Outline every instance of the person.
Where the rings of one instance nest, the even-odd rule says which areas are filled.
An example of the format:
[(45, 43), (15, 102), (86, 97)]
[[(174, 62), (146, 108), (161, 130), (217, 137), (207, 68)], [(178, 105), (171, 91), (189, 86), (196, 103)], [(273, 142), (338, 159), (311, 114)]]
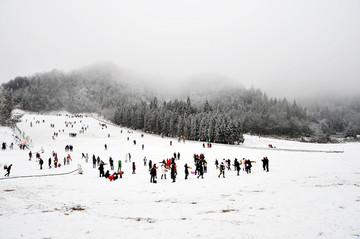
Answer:
[(110, 156), (109, 162), (111, 170), (114, 170), (114, 162), (112, 158)]
[(220, 167), (220, 173), (218, 177), (219, 177), (219, 179), (222, 174), (224, 179), (225, 177), (225, 166), (223, 162), (221, 162)]
[(203, 160), (200, 160), (198, 163), (198, 172), (199, 174), (197, 178), (199, 178), (201, 175), (202, 180), (203, 178), (204, 171), (203, 164)]
[(178, 152), (177, 157), (179, 161), (180, 159), (180, 152)]
[(152, 168), (152, 160), (149, 160), (149, 172)]
[(42, 170), (42, 166), (44, 162), (43, 161), (40, 157), (39, 163), (40, 165), (40, 170)]
[(94, 154), (93, 155), (93, 168), (97, 167), (96, 166), (96, 158)]
[(96, 160), (97, 162), (97, 166), (99, 166), (100, 162), (100, 157), (98, 156)]
[(219, 167), (219, 163), (217, 158), (215, 161), (216, 169), (220, 168)]
[(11, 168), (12, 166), (12, 164), (11, 164), (6, 168), (7, 172), (4, 176), (7, 177), (5, 176), (9, 177)]
[(85, 158), (85, 162), (88, 163), (89, 156), (88, 153), (86, 153)]
[(227, 169), (230, 170), (231, 170), (231, 161), (229, 158), (227, 161)]
[(14, 146), (13, 141), (10, 145), (10, 149), (12, 150), (13, 148), (13, 144)]
[(144, 150), (144, 144), (142, 144), (142, 150)]
[(30, 150), (29, 155), (29, 161), (31, 161), (32, 157), (32, 152)]
[(240, 163), (239, 163), (237, 158), (235, 158), (234, 165), (235, 169), (237, 172), (237, 176), (239, 176), (239, 171), (241, 170), (240, 165)]
[(133, 169), (132, 174), (136, 174), (135, 169), (136, 171), (136, 166), (134, 161), (132, 164), (132, 171)]
[(249, 159), (246, 160), (245, 161), (245, 170), (247, 173), (247, 174), (251, 173), (252, 162), (254, 162)]
[(51, 157), (50, 159), (49, 157), (48, 162), (49, 170), (51, 167)]
[(129, 158), (129, 162), (131, 162), (131, 155), (132, 154), (128, 153)]
[(54, 167), (57, 168), (58, 161), (57, 156), (55, 156), (54, 161)]
[(170, 146), (172, 146), (172, 141), (170, 139)]
[(2, 144), (2, 150), (6, 150), (6, 143), (4, 141)]
[(162, 171), (161, 179), (163, 179), (163, 177), (164, 177), (166, 181), (166, 174), (167, 170), (165, 164), (166, 163), (162, 163), (161, 167)]
[(265, 157), (262, 159), (263, 165), (263, 171), (267, 170), (265, 171), (269, 172), (269, 161), (267, 157)]
[(146, 155), (143, 160), (144, 162), (144, 166), (146, 166), (146, 164), (147, 160)]
[(151, 168), (150, 173), (151, 177), (150, 179), (150, 183), (157, 183), (156, 178), (157, 173), (156, 170), (157, 168), (155, 163), (154, 166)]
[(189, 173), (188, 169), (190, 168), (187, 164), (187, 162), (184, 166), (185, 170), (185, 180), (189, 179), (188, 178)]
[(109, 170), (107, 170), (104, 176), (105, 178), (109, 178), (110, 176)]
[(175, 182), (177, 173), (176, 168), (176, 164), (174, 164), (176, 163), (172, 164), (171, 171), (171, 178), (174, 180), (172, 182), (174, 183)]
[(99, 177), (103, 177), (104, 175), (104, 165), (102, 164), (101, 163), (98, 169), (99, 169)]
[(105, 149), (106, 151), (107, 149), (107, 144), (104, 145)]
[(122, 167), (122, 161), (120, 160), (118, 160), (118, 172), (120, 172)]
[(207, 173), (207, 162), (204, 158), (203, 163), (204, 169), (204, 173)]

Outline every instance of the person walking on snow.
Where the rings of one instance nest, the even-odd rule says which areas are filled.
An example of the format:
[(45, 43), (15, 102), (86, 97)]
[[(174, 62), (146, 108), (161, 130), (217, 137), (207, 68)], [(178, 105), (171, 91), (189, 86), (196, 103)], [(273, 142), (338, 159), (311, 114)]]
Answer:
[(114, 162), (112, 158), (110, 156), (109, 162), (111, 170), (114, 170)]
[(48, 162), (49, 170), (51, 167), (51, 157), (50, 159), (49, 157)]
[(157, 168), (155, 163), (154, 165), (151, 169), (150, 172), (151, 177), (150, 179), (150, 183), (157, 183), (156, 179), (157, 171), (156, 172)]
[(172, 164), (171, 171), (171, 178), (174, 180), (172, 182), (174, 183), (176, 179), (177, 173), (176, 168), (176, 164), (174, 164), (176, 163)]
[(44, 162), (43, 161), (40, 157), (39, 163), (40, 165), (40, 170), (42, 170), (42, 166)]
[(7, 172), (4, 176), (7, 177), (5, 176), (9, 177), (11, 168), (12, 166), (12, 164), (11, 164), (6, 168)]
[(188, 178), (189, 173), (188, 169), (191, 168), (186, 164), (184, 165), (185, 171), (185, 180), (189, 179)]

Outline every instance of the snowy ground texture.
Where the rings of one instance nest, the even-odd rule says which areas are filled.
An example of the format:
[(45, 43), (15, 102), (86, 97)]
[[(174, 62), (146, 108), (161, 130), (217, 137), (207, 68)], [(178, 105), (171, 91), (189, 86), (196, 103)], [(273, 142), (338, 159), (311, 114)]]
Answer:
[[(333, 145), (310, 144), (247, 136), (243, 146), (230, 146), (214, 144), (212, 148), (203, 148), (202, 143), (189, 141), (179, 143), (174, 138), (172, 147), (169, 139), (147, 134), (142, 138), (139, 132), (128, 133), (127, 129), (109, 125), (105, 128), (101, 127), (98, 120), (90, 117), (72, 118), (65, 116), (25, 114), (18, 126), (32, 141), (31, 151), (35, 152), (43, 148), (44, 170), (39, 170), (38, 162), (28, 160), (28, 150), (21, 150), (16, 145), (13, 150), (0, 151), (1, 174), (0, 179), (0, 238), (187, 238), (360, 238), (360, 144), (356, 143)], [(137, 166), (136, 175), (131, 175), (131, 163), (124, 163), (124, 178), (111, 182), (99, 176), (99, 171), (81, 159), (81, 153), (95, 154), (108, 164), (110, 155), (114, 160), (125, 160), (125, 154), (130, 153)], [(171, 182), (169, 172), (166, 180), (160, 180), (160, 169), (158, 169), (158, 184), (151, 184), (148, 168), (143, 165), (144, 156), (157, 163), (172, 156), (174, 152), (181, 152), (181, 157), (178, 166), (178, 175), (176, 183)], [(215, 169), (214, 162), (217, 157), (221, 162), (224, 157), (233, 161), (235, 157), (239, 159), (248, 158), (257, 162), (253, 167), (253, 172), (247, 175), (243, 170), (238, 177), (234, 171), (225, 171), (226, 178), (218, 178), (219, 171)], [(193, 153), (203, 153), (208, 161), (208, 172), (203, 179), (198, 179), (191, 173), (188, 180), (184, 180), (184, 163), (188, 163), (193, 166)], [(68, 144), (74, 145), (74, 152), (70, 153), (73, 159), (70, 164), (59, 168), (48, 168), (47, 163), (53, 150), (57, 152), (61, 163), (66, 154), (64, 147)], [(10, 177), (33, 175), (58, 174), (75, 170), (80, 163), (84, 171), (83, 175), (75, 173), (59, 176), (4, 179), (3, 164), (13, 164)], [(0, 143), (6, 142), (9, 146), (15, 133), (6, 128), (0, 128)], [(261, 158), (268, 156), (270, 163), (270, 173), (262, 171)], [(78, 132), (82, 126), (89, 126), (88, 130), (74, 138), (68, 137), (69, 133)], [(73, 128), (65, 126), (65, 121), (73, 122)], [(59, 136), (52, 140), (53, 133), (60, 131)], [(268, 144), (275, 145), (277, 149), (267, 149)], [(328, 153), (331, 151), (344, 151), (344, 153)], [(108, 144), (108, 150), (104, 150), (104, 144)], [(53, 129), (49, 124), (56, 124)], [(107, 164), (104, 170), (110, 169)], [(138, 141), (135, 146), (133, 140)], [(145, 149), (141, 148), (144, 143)]]

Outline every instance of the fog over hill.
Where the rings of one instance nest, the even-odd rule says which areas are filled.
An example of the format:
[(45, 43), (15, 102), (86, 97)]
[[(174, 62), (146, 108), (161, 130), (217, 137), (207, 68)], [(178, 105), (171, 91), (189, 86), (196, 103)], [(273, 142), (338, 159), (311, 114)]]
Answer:
[[(197, 138), (225, 141), (235, 141), (241, 139), (241, 133), (246, 132), (270, 135), (287, 135), (292, 137), (311, 136), (321, 137), (323, 141), (330, 140), (330, 135), (355, 136), (360, 133), (360, 99), (355, 97), (341, 98), (315, 98), (299, 101), (271, 97), (259, 89), (245, 87), (237, 81), (221, 75), (205, 73), (184, 79), (181, 84), (169, 81), (162, 84), (154, 84), (152, 79), (107, 62), (101, 62), (67, 72), (55, 70), (49, 72), (37, 73), (30, 76), (18, 77), (2, 85), (11, 92), (14, 106), (25, 110), (41, 112), (41, 111), (66, 110), (70, 112), (97, 112), (116, 123), (139, 129), (154, 131), (161, 133)], [(222, 127), (221, 132), (215, 132), (218, 127)], [(236, 133), (230, 137), (230, 132)]]

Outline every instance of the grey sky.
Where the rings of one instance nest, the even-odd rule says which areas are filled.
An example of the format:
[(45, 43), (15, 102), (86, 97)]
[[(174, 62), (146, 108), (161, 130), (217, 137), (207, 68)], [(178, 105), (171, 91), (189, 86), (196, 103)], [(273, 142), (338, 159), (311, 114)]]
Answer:
[(175, 81), (192, 77), (197, 74), (211, 74), (222, 75), (237, 81), (248, 87), (253, 86), (264, 90), (273, 96), (283, 96), (309, 94), (325, 91), (360, 93), (359, 77), (360, 73), (360, 1), (334, 0), (309, 1), (269, 0), (229, 1), (194, 0), (188, 1), (183, 0), (103, 1), (76, 1), (0, 0), (0, 83), (5, 82), (17, 76), (56, 69), (67, 71), (100, 61), (109, 61), (127, 69), (147, 75), (152, 79)]

